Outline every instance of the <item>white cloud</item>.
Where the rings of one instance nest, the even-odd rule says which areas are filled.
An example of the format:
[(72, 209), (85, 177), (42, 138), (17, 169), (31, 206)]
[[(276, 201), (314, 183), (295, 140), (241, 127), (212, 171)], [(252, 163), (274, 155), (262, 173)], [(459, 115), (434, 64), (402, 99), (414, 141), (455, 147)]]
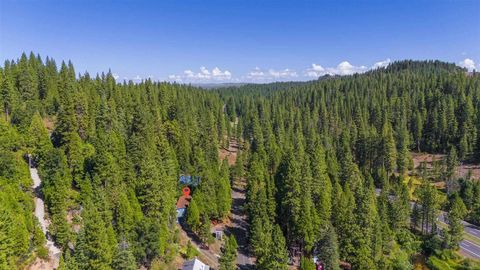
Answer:
[(468, 69), (466, 70), (472, 71), (476, 69), (475, 64), (475, 62), (471, 59), (467, 58), (463, 60), (458, 63), (459, 66)]
[(321, 65), (317, 65), (313, 63), (312, 65), (312, 69), (313, 71), (322, 72), (325, 70)]
[[(193, 72), (194, 71), (189, 70), (185, 70), (184, 73), (186, 77), (193, 77), (195, 76)], [(181, 76), (179, 75), (173, 75), (176, 76)]]
[(212, 71), (212, 77), (218, 79), (224, 80), (228, 80), (232, 78), (232, 76), (231, 72), (227, 70), (223, 71), (222, 71), (217, 67), (215, 67)]
[(270, 75), (275, 78), (293, 78), (298, 77), (297, 73), (296, 72), (289, 69), (279, 70), (278, 71), (273, 69), (269, 69), (269, 75)]
[(316, 65), (318, 64), (313, 63), (309, 69), (305, 70), (305, 72), (304, 72), (307, 77), (319, 77), (326, 74), (326, 70), (320, 65)]
[(117, 80), (119, 77), (119, 75), (115, 73), (112, 74), (112, 75), (115, 80)]
[(254, 70), (250, 71), (247, 75), (247, 77), (256, 78), (260, 78), (264, 76), (265, 74), (259, 67), (255, 67)]
[(387, 60), (376, 62), (372, 67), (372, 69), (382, 68), (386, 67), (391, 63), (391, 59), (389, 58), (385, 59)]
[(201, 68), (200, 66), (200, 68), (201, 73), (199, 74), (207, 76), (211, 74), (210, 73), (209, 70), (202, 66)]
[(230, 81), (232, 78), (232, 73), (227, 70), (222, 71), (220, 68), (216, 67), (214, 69), (210, 70), (203, 66), (199, 68), (199, 72), (195, 72), (191, 70), (185, 70), (182, 75), (177, 75), (173, 74), (168, 76), (168, 80), (182, 82), (182, 81), (195, 82), (199, 82), (222, 81)]
[(169, 75), (168, 78), (169, 81), (174, 81), (181, 82), (183, 81), (181, 76), (179, 75)]
[(254, 69), (247, 73), (247, 75), (241, 79), (245, 79), (249, 81), (259, 82), (276, 81), (280, 81), (291, 80), (298, 77), (298, 73), (293, 70), (286, 68), (287, 69), (277, 70), (273, 69), (263, 70), (259, 67), (255, 67)]
[(136, 81), (141, 81), (142, 79), (143, 78), (138, 75), (137, 75), (132, 79)]
[(365, 66), (355, 66), (351, 65), (348, 61), (344, 61), (340, 63), (334, 71), (338, 72), (338, 74), (343, 75), (349, 75), (357, 73), (362, 73), (368, 70), (369, 69)]
[(362, 65), (358, 66), (352, 65), (349, 61), (344, 61), (333, 67), (327, 67), (314, 63), (308, 68), (299, 73), (291, 68), (279, 69), (263, 69), (257, 66), (242, 76), (236, 77), (228, 70), (222, 70), (217, 67), (210, 69), (202, 65), (197, 72), (189, 69), (185, 70), (180, 74), (172, 74), (167, 77), (167, 81), (173, 81), (185, 83), (229, 82), (247, 82), (266, 83), (274, 81), (306, 80), (312, 78), (317, 78), (324, 75), (349, 75), (357, 73), (363, 73), (369, 70), (388, 66), (391, 62), (390, 58), (375, 63), (370, 67)]
[(326, 75), (351, 75), (357, 73), (363, 73), (369, 70), (388, 66), (392, 61), (388, 58), (388, 59), (381, 61), (375, 63), (372, 67), (368, 67), (363, 65), (359, 66), (353, 66), (350, 62), (346, 61), (341, 62), (335, 67), (324, 67), (320, 65), (313, 63), (310, 68), (309, 68), (304, 71), (304, 75), (307, 77), (318, 77)]

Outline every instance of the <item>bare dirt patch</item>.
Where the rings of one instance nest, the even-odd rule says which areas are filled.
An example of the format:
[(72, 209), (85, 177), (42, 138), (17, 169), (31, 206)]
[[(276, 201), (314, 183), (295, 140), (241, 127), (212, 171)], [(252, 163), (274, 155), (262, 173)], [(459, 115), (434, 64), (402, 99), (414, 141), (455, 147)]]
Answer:
[(81, 210), (76, 209), (72, 209), (67, 212), (67, 223), (71, 225), (74, 232), (77, 233), (79, 232), (81, 228), (81, 224), (77, 221), (80, 220), (81, 220)]
[(27, 270), (53, 270), (55, 265), (53, 261), (50, 260), (48, 261), (43, 260), (39, 258), (35, 258), (37, 259), (30, 265), (25, 268)]
[(56, 119), (51, 117), (48, 117), (43, 119), (44, 125), (49, 132), (50, 133), (52, 133), (55, 127), (55, 125)]
[(237, 154), (239, 147), (238, 143), (235, 139), (231, 139), (229, 143), (229, 145), (228, 149), (223, 148), (219, 149), (219, 157), (222, 162), (225, 158), (227, 158), (229, 166), (231, 166), (235, 165), (237, 158)]
[[(178, 225), (179, 230), (180, 234), (179, 236), (181, 245), (183, 243), (184, 243), (185, 247), (189, 240), (190, 241), (194, 247), (198, 250), (200, 254), (198, 258), (203, 262), (210, 266), (212, 268), (217, 269), (218, 267), (218, 258), (220, 257), (219, 253), (215, 253), (210, 246), (208, 249), (202, 248), (202, 244), (197, 240), (199, 239), (195, 239), (189, 236), (186, 231), (182, 229), (180, 225)], [(209, 246), (218, 245), (218, 251), (220, 248), (220, 243), (216, 244), (216, 243), (213, 244)]]
[[(435, 161), (442, 161), (447, 156), (443, 154), (418, 153), (413, 152), (415, 153), (411, 153), (414, 165), (414, 169), (415, 168), (419, 167), (423, 161), (426, 165), (427, 169), (432, 169)], [(472, 179), (480, 180), (480, 164), (471, 164), (461, 163), (456, 169), (456, 177), (461, 178), (466, 177), (470, 171)]]
[(420, 167), (419, 166), (424, 162), (429, 169), (433, 167), (433, 162), (437, 161), (441, 161), (446, 156), (442, 154), (418, 153), (415, 152), (411, 153), (414, 164), (414, 168)]

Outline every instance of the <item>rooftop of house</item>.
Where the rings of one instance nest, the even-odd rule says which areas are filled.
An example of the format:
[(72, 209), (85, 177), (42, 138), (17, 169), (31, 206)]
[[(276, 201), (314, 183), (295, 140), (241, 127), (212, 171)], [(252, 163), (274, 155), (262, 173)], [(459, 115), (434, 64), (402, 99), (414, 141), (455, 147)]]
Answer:
[(199, 260), (195, 258), (195, 259), (188, 261), (186, 261), (183, 265), (182, 270), (209, 270), (210, 268), (210, 267)]
[(191, 196), (190, 195), (186, 196), (187, 195), (183, 195), (179, 197), (177, 201), (176, 206), (177, 209), (186, 208), (189, 204), (191, 200)]
[(197, 186), (200, 182), (200, 177), (198, 176), (184, 175), (180, 175), (179, 178), (179, 183), (184, 185), (188, 185)]

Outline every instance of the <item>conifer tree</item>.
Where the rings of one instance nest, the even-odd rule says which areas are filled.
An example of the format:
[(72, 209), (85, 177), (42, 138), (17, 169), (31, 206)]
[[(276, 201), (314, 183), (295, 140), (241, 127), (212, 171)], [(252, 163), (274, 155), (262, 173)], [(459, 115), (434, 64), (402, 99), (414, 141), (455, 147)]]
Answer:
[(262, 270), (273, 269), (277, 269), (281, 270), (283, 269), (287, 269), (288, 254), (287, 253), (285, 239), (281, 231), (280, 227), (277, 225), (273, 228), (270, 245), (268, 251), (262, 257), (258, 258), (257, 268)]
[(219, 260), (220, 266), (219, 270), (233, 270), (237, 269), (236, 262), (236, 258), (237, 250), (238, 246), (235, 237), (232, 235), (226, 237), (225, 242), (220, 259)]
[(107, 235), (107, 230), (103, 221), (94, 205), (87, 205), (82, 215), (85, 222), (81, 231), (76, 245), (75, 258), (79, 265), (79, 269), (112, 269), (111, 266), (113, 255), (112, 250), (115, 250), (115, 247), (110, 246)]
[(424, 181), (418, 190), (419, 203), (421, 206), (421, 232), (424, 234), (428, 234), (432, 233), (432, 227), (434, 226), (437, 212), (439, 207), (439, 201), (436, 189), (428, 183)]
[(197, 204), (198, 197), (196, 196), (195, 195), (189, 204), (187, 211), (186, 220), (186, 222), (191, 229), (195, 232), (199, 232), (198, 231), (200, 227), (200, 213)]
[(216, 193), (217, 200), (216, 205), (217, 203), (218, 214), (217, 214), (220, 219), (224, 218), (229, 212), (231, 208), (232, 201), (231, 197), (230, 176), (227, 159), (225, 159), (221, 166), (220, 178), (217, 183)]
[(17, 97), (13, 87), (12, 81), (9, 75), (5, 73), (1, 76), (0, 87), (0, 95), (2, 102), (3, 111), (5, 114), (5, 121), (9, 121), (12, 110), (15, 105)]
[(300, 270), (315, 270), (316, 267), (312, 260), (313, 259), (311, 259), (307, 257), (302, 256), (300, 260)]
[(124, 270), (133, 270), (137, 269), (135, 259), (131, 250), (127, 242), (124, 239), (118, 246), (114, 258), (113, 256), (112, 267), (113, 269)]
[(2, 269), (8, 269), (9, 267), (13, 267), (12, 260), (15, 256), (16, 251), (15, 247), (14, 228), (13, 229), (14, 224), (11, 215), (12, 214), (1, 207), (0, 210), (0, 266), (2, 266)]
[(399, 133), (397, 143), (398, 141), (398, 149), (397, 166), (398, 172), (402, 175), (403, 175), (407, 172), (410, 159), (409, 148), (409, 136), (407, 128), (405, 122), (402, 122)]
[(192, 245), (191, 241), (188, 241), (188, 242), (185, 255), (188, 260), (192, 259), (197, 256), (199, 255), (199, 251)]
[(449, 210), (447, 216), (447, 222), (449, 226), (446, 237), (446, 244), (448, 248), (458, 249), (459, 245), (463, 238), (463, 230), (464, 232), (463, 226), (461, 223), (466, 214), (467, 210), (463, 202), (459, 196), (456, 193), (451, 200)]
[(18, 72), (17, 85), (18, 90), (20, 93), (23, 100), (34, 101), (38, 96), (37, 83), (35, 71), (33, 67), (29, 64), (25, 53), (23, 53), (18, 64), (18, 68), (19, 68)]
[(389, 174), (390, 174), (396, 169), (397, 154), (392, 128), (389, 122), (385, 122), (382, 129), (382, 143), (381, 141), (382, 147), (381, 145), (382, 152), (381, 157), (382, 155), (382, 164), (386, 169)]
[(408, 187), (404, 183), (400, 183), (397, 188), (395, 188), (394, 196), (394, 200), (390, 202), (390, 224), (392, 229), (397, 230), (403, 228), (408, 228), (410, 221), (410, 201)]
[(446, 164), (447, 162), (447, 167), (446, 176), (448, 180), (451, 180), (453, 177), (455, 173), (457, 165), (458, 165), (458, 160), (456, 148), (453, 146), (452, 146), (448, 154)]
[(418, 112), (415, 112), (413, 122), (413, 129), (414, 139), (416, 147), (417, 152), (420, 152), (421, 150), (421, 145), (423, 134), (423, 125), (424, 125), (422, 117), (420, 112), (416, 111)]
[(201, 241), (207, 245), (210, 244), (213, 240), (212, 234), (211, 231), (211, 222), (209, 218), (205, 215), (202, 215), (201, 218), (201, 222), (198, 233), (201, 240)]
[(320, 144), (317, 144), (313, 153), (311, 162), (312, 166), (312, 198), (315, 205), (320, 221), (323, 226), (330, 220), (332, 204), (331, 200), (332, 196), (332, 186), (331, 181), (327, 173), (325, 159), (325, 154), (323, 148)]
[(360, 229), (355, 222), (356, 219), (354, 214), (355, 206), (355, 200), (348, 184), (345, 188), (344, 192), (342, 192), (340, 187), (336, 187), (338, 199), (338, 200), (335, 206), (336, 212), (333, 218), (333, 224), (336, 230), (338, 236), (339, 252), (339, 257), (344, 260), (350, 261), (353, 255), (356, 251), (358, 247), (356, 247), (355, 239)]
[(319, 262), (323, 265), (325, 270), (339, 270), (339, 258), (337, 238), (335, 231), (333, 227), (329, 226), (323, 237), (319, 241), (315, 250), (315, 254)]
[(33, 152), (32, 152), (39, 162), (44, 161), (48, 152), (53, 148), (53, 146), (49, 138), (48, 130), (44, 126), (42, 117), (37, 111), (33, 116), (29, 129), (29, 146), (33, 148)]

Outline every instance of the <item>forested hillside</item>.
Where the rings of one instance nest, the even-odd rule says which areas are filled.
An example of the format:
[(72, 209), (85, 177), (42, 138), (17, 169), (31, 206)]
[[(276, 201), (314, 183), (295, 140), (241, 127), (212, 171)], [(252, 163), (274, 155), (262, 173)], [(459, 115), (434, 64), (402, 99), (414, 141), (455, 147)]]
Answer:
[[(338, 258), (354, 269), (410, 269), (415, 255), (422, 254), (430, 256), (441, 250), (456, 250), (462, 237), (462, 229), (457, 225), (460, 219), (467, 216), (479, 218), (480, 209), (480, 183), (465, 177), (460, 185), (454, 171), (458, 163), (478, 161), (480, 150), (480, 77), (476, 74), (469, 74), (454, 65), (441, 62), (403, 61), (365, 74), (342, 77), (325, 76), (316, 81), (304, 83), (277, 83), (266, 85), (250, 85), (218, 91), (227, 104), (226, 111), (230, 118), (239, 116), (244, 139), (249, 151), (246, 176), (248, 180), (248, 206), (251, 228), (250, 243), (260, 269), (281, 269), (286, 267), (287, 255), (279, 251), (279, 243), (284, 243), (290, 258), (301, 259), (302, 269), (309, 269), (312, 256), (316, 257), (329, 269), (338, 269)], [(439, 174), (423, 166), (414, 170), (411, 151), (449, 154), (447, 158), (437, 163)], [(448, 223), (457, 229), (445, 230), (440, 238), (435, 223), (440, 208), (449, 211)], [(442, 180), (453, 186), (446, 191), (437, 191), (431, 183)], [(412, 215), (410, 200), (418, 200)], [(383, 190), (377, 198), (375, 188)]]
[[(480, 76), (443, 62), (402, 61), (361, 75), (326, 77), (311, 82), (250, 85), (208, 91), (185, 85), (146, 81), (136, 84), (132, 82), (116, 82), (111, 73), (92, 76), (76, 73), (71, 63), (56, 64), (54, 60), (24, 54), (17, 60), (7, 61), (0, 71), (0, 96), (2, 109), (0, 127), (0, 269), (23, 268), (38, 256), (45, 257), (44, 238), (33, 214), (33, 199), (26, 155), (31, 154), (42, 179), (41, 191), (47, 206), (51, 237), (63, 251), (59, 269), (136, 269), (140, 267), (158, 267), (181, 255), (175, 214), (175, 202), (183, 187), (177, 181), (181, 174), (196, 176), (202, 182), (193, 190), (193, 197), (187, 212), (187, 222), (191, 229), (201, 236), (209, 235), (211, 221), (226, 221), (231, 209), (230, 180), (240, 178), (247, 180), (247, 203), (243, 207), (248, 213), (250, 251), (256, 259), (256, 269), (287, 269), (288, 264), (312, 270), (314, 257), (328, 269), (411, 269), (418, 257), (425, 258), (432, 269), (448, 260), (467, 267), (474, 264), (454, 254), (462, 238), (461, 219), (480, 222), (480, 183), (467, 175), (455, 175), (455, 167), (462, 163), (478, 163), (480, 156)], [(227, 162), (221, 162), (217, 154), (220, 147), (227, 147), (230, 138), (235, 138), (241, 146), (236, 165), (229, 171)], [(415, 168), (411, 152), (425, 152), (448, 155), (433, 169), (424, 164)], [(440, 209), (447, 211), (447, 228), (439, 231), (435, 222)], [(432, 183), (442, 180), (448, 188), (437, 190)], [(229, 256), (236, 245), (228, 237)], [(221, 266), (232, 270), (232, 262)]]
[(0, 261), (4, 269), (20, 268), (32, 254), (37, 241), (34, 237), (38, 228), (32, 214), (33, 209), (27, 165), (21, 156), (31, 153), (43, 179), (41, 188), (49, 212), (50, 230), (55, 243), (65, 251), (60, 264), (60, 269), (136, 269), (136, 265), (148, 265), (155, 259), (167, 261), (178, 255), (175, 210), (175, 201), (182, 190), (177, 185), (179, 173), (192, 174), (202, 177), (202, 184), (196, 192), (197, 196), (204, 198), (198, 206), (203, 220), (221, 218), (228, 214), (230, 192), (229, 183), (221, 182), (221, 167), (217, 154), (219, 145), (223, 140), (224, 123), (223, 104), (217, 94), (184, 86), (146, 81), (140, 84), (129, 82), (117, 85), (111, 73), (91, 77), (88, 73), (76, 76), (72, 63), (63, 63), (57, 68), (54, 60), (41, 58), (32, 54), (15, 61), (7, 61), (1, 71), (1, 98), (2, 102), (1, 145)]

